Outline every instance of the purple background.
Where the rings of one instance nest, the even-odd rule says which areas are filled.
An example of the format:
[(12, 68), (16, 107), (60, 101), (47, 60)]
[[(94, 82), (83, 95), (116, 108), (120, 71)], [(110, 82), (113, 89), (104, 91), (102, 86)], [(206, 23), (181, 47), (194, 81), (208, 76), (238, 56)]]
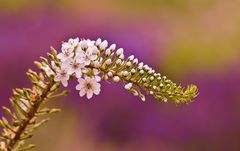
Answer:
[(73, 37), (97, 39), (99, 37), (106, 39), (111, 43), (116, 43), (118, 47), (123, 47), (127, 55), (134, 54), (142, 61), (148, 64), (177, 83), (181, 83), (185, 86), (192, 83), (199, 87), (200, 94), (194, 103), (177, 107), (172, 103), (161, 103), (148, 96), (145, 104), (130, 94), (117, 84), (110, 85), (103, 81), (101, 95), (95, 97), (91, 100), (80, 98), (74, 88), (75, 83), (71, 82), (71, 95), (57, 101), (53, 101), (48, 105), (60, 107), (63, 111), (59, 114), (52, 116), (52, 120), (45, 126), (38, 130), (32, 141), (39, 146), (34, 150), (55, 151), (78, 150), (91, 151), (97, 150), (102, 151), (157, 151), (161, 150), (168, 151), (240, 151), (240, 52), (240, 12), (238, 8), (239, 4), (237, 0), (230, 1), (226, 0), (179, 1), (175, 0), (165, 1), (148, 0), (137, 1), (83, 0), (37, 1), (21, 0), (8, 2), (0, 0), (0, 55), (1, 59), (0, 70), (0, 99), (1, 105), (9, 105), (8, 100), (12, 93), (12, 88), (30, 86), (25, 74), (28, 68), (34, 68), (33, 61), (38, 60), (39, 56), (45, 56), (51, 45), (59, 50), (61, 42)]

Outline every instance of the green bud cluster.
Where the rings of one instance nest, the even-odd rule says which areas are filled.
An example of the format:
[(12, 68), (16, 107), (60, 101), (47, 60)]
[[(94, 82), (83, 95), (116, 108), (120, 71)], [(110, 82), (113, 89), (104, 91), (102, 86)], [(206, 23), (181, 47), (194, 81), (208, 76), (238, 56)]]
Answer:
[[(60, 87), (60, 83), (54, 81), (52, 77), (47, 75), (47, 73), (43, 69), (46, 65), (50, 65), (46, 58), (41, 57), (42, 62), (34, 62), (41, 71), (39, 74), (31, 70), (30, 69), (27, 73), (28, 78), (31, 80), (33, 87), (31, 88), (22, 88), (24, 89), (17, 88), (13, 90), (13, 95), (10, 101), (12, 106), (12, 110), (6, 107), (2, 107), (9, 116), (8, 120), (4, 116), (0, 121), (0, 125), (2, 128), (2, 133), (0, 137), (1, 142), (0, 143), (0, 151), (21, 151), (30, 149), (35, 147), (34, 143), (26, 145), (25, 141), (33, 136), (33, 131), (44, 124), (50, 120), (41, 117), (41, 116), (53, 113), (59, 112), (61, 109), (53, 109), (45, 108), (44, 105), (46, 103), (51, 99), (57, 97), (66, 95), (68, 91), (58, 92)], [(48, 55), (52, 61), (55, 57), (57, 52), (53, 49), (53, 53)]]

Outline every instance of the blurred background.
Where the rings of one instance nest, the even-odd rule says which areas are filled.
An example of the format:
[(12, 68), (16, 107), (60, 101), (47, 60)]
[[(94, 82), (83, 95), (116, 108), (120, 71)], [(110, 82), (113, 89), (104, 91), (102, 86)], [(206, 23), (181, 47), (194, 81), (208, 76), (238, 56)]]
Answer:
[(145, 104), (130, 94), (119, 85), (110, 85), (104, 82), (102, 88), (101, 95), (95, 97), (91, 100), (87, 100), (78, 96), (78, 92), (74, 90), (75, 83), (71, 83), (71, 95), (56, 101), (52, 101), (49, 105), (63, 109), (61, 113), (52, 116), (52, 120), (36, 132), (31, 142), (38, 144), (36, 151), (227, 151), (240, 151), (240, 15), (240, 0), (122, 0), (13, 0), (0, 0), (0, 105), (8, 105), (8, 99), (12, 94), (11, 88), (31, 86), (25, 74), (28, 68), (34, 68), (33, 61), (38, 60), (39, 56), (46, 56), (50, 46), (60, 49), (61, 41), (66, 41), (71, 37), (75, 37), (96, 39), (100, 37), (107, 40), (111, 43), (116, 43), (118, 47), (123, 47), (128, 55), (133, 54), (137, 57), (174, 81), (185, 86), (192, 83), (199, 87), (200, 95), (192, 104), (177, 107), (172, 103), (161, 103), (148, 96)]

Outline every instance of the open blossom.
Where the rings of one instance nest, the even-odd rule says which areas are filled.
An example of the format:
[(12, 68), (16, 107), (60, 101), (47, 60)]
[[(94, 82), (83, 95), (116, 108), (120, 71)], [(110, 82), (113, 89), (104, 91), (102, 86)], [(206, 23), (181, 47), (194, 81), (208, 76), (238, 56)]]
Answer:
[(70, 60), (64, 63), (64, 67), (69, 75), (75, 74), (77, 78), (83, 77), (82, 76), (82, 69), (85, 65), (86, 64), (77, 62), (77, 60), (72, 58), (70, 59), (68, 59)]
[(74, 55), (74, 51), (73, 53), (74, 47), (73, 46), (67, 43), (63, 43), (62, 46), (62, 53), (59, 53), (57, 56), (57, 58), (61, 60), (63, 62), (64, 62), (69, 59), (73, 57)]
[(85, 63), (85, 65), (88, 65), (92, 62), (90, 61), (95, 61), (98, 57), (98, 55), (97, 55), (99, 52), (96, 46), (91, 46), (93, 47), (88, 47), (86, 51), (78, 52), (78, 56), (76, 56), (80, 59), (77, 59)]
[(79, 84), (76, 87), (76, 89), (80, 91), (79, 94), (81, 97), (85, 95), (86, 95), (88, 99), (92, 98), (93, 94), (98, 95), (100, 93), (100, 89), (101, 85), (97, 82), (95, 78), (86, 77), (83, 79), (84, 78), (79, 78), (78, 80)]
[(63, 68), (59, 69), (59, 67), (56, 71), (57, 73), (54, 79), (54, 81), (59, 82), (61, 82), (65, 88), (66, 86), (67, 88), (69, 77), (70, 77), (68, 73), (67, 72), (66, 68)]
[(94, 44), (95, 42), (88, 39), (87, 40), (83, 40), (79, 42), (79, 46), (83, 49), (86, 49), (90, 47), (94, 46)]
[(73, 48), (77, 46), (79, 43), (79, 38), (75, 38), (75, 39), (70, 38), (68, 41), (68, 44), (72, 46)]

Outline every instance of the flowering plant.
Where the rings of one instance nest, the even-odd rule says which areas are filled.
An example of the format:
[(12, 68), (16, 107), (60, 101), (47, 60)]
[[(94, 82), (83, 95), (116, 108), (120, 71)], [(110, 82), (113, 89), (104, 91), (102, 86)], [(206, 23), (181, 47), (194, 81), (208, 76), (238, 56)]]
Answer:
[(13, 96), (10, 101), (15, 111), (10, 110), (9, 108), (3, 107), (7, 114), (9, 114), (11, 118), (11, 123), (4, 117), (0, 120), (0, 124), (3, 128), (0, 145), (0, 151), (25, 150), (35, 147), (33, 144), (25, 145), (25, 140), (31, 138), (33, 130), (34, 130), (48, 121), (48, 119), (44, 119), (40, 121), (38, 117), (42, 115), (53, 113), (60, 111), (59, 109), (54, 109), (44, 108), (44, 105), (49, 99), (67, 95), (69, 91), (58, 92), (61, 84), (65, 87), (69, 86), (67, 81), (76, 79), (78, 82), (76, 89), (81, 97), (86, 96), (89, 100), (95, 95), (100, 95), (101, 86), (100, 81), (102, 80), (106, 80), (114, 82), (120, 82), (124, 88), (135, 96), (139, 96), (142, 101), (146, 100), (145, 96), (142, 92), (142, 89), (147, 94), (151, 95), (158, 100), (165, 102), (172, 100), (177, 105), (182, 103), (187, 104), (191, 102), (197, 96), (198, 92), (197, 87), (192, 84), (185, 89), (169, 80), (166, 76), (162, 76), (149, 66), (139, 61), (132, 55), (125, 59), (123, 47), (116, 50), (116, 44), (113, 44), (108, 47), (108, 41), (99, 39), (95, 41), (76, 38), (77, 39), (69, 39), (68, 42), (63, 42), (60, 54), (52, 47), (52, 53), (48, 53), (49, 60), (41, 56), (41, 62), (34, 62), (41, 71), (39, 74), (29, 69), (27, 74), (33, 85), (32, 89), (26, 88), (20, 89), (18, 88), (13, 90)]

